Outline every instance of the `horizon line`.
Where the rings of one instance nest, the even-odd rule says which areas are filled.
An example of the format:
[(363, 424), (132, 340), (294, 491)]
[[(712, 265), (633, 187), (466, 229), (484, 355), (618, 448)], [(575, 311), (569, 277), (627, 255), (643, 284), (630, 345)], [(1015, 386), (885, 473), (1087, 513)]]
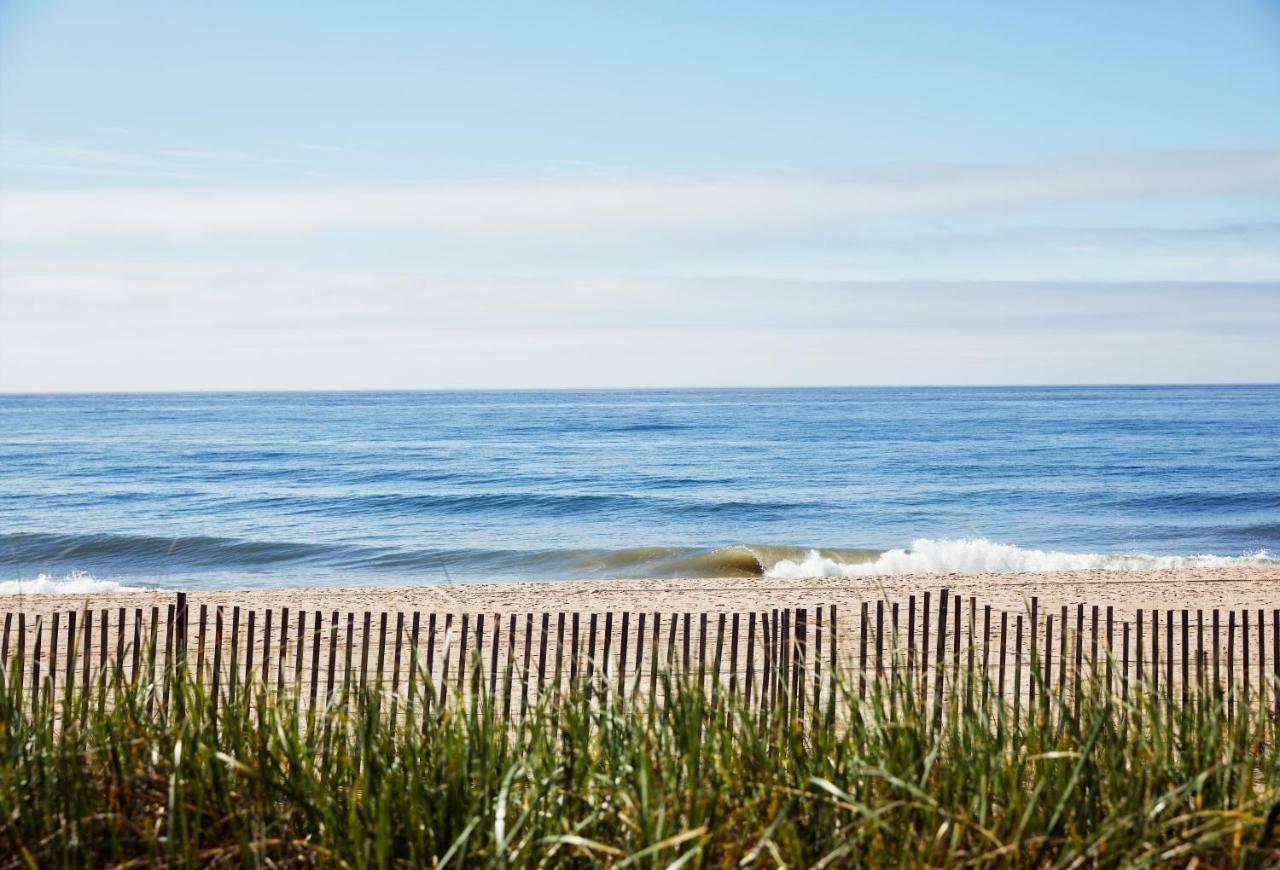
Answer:
[(473, 393), (528, 393), (641, 392), (782, 391), (857, 390), (1030, 389), (1121, 388), (1219, 388), (1280, 387), (1280, 381), (1154, 382), (946, 383), (924, 384), (827, 384), (773, 385), (600, 386), (588, 387), (491, 387), (307, 388), (263, 389), (241, 388), (213, 389), (59, 390), (0, 390), (0, 398), (75, 396), (251, 395), (360, 394)]

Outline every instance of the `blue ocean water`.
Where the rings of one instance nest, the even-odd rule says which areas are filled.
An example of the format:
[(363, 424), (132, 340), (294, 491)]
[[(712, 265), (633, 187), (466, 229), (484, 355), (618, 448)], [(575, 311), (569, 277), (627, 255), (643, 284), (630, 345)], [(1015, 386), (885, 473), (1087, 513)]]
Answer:
[(592, 577), (859, 574), (881, 572), (1151, 566), (1267, 559), (1280, 548), (1280, 386), (968, 388), (0, 396), (0, 591), (85, 588), (95, 584), (251, 587)]

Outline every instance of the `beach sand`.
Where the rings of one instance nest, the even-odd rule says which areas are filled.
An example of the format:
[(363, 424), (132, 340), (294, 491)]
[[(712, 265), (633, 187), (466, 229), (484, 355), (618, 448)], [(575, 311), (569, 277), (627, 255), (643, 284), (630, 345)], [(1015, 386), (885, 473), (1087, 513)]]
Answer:
[[(1145, 572), (1092, 571), (890, 576), (873, 578), (825, 578), (797, 579), (741, 578), (668, 580), (626, 579), (346, 588), (297, 587), (281, 589), (189, 590), (190, 604), (339, 611), (527, 612), (562, 611), (743, 611), (835, 604), (842, 612), (855, 612), (863, 601), (899, 600), (931, 590), (935, 599), (942, 588), (996, 609), (1022, 612), (1035, 595), (1044, 609), (1081, 604), (1115, 607), (1116, 620), (1131, 618), (1137, 608), (1182, 609), (1280, 609), (1280, 565), (1219, 568), (1184, 568)], [(174, 589), (89, 595), (13, 595), (0, 597), (0, 612), (50, 613), (81, 608), (162, 607), (174, 601)]]
[[(329, 685), (352, 655), (374, 667), (387, 649), (386, 671), (408, 678), (409, 654), (396, 654), (409, 639), (415, 613), (420, 621), (419, 655), (456, 681), (457, 655), (449, 650), (469, 623), (468, 648), (475, 649), (479, 625), (485, 645), (481, 665), (496, 661), (500, 673), (510, 659), (518, 671), (556, 660), (561, 636), (568, 647), (577, 613), (583, 639), (601, 637), (597, 655), (608, 673), (623, 664), (635, 675), (636, 647), (661, 648), (714, 657), (718, 631), (724, 631), (724, 655), (731, 653), (733, 619), (716, 613), (738, 613), (744, 651), (754, 649), (753, 667), (764, 668), (762, 621), (759, 646), (751, 647), (758, 616), (776, 609), (806, 609), (812, 633), (820, 605), (827, 628), (821, 644), (826, 658), (831, 637), (829, 605), (837, 608), (839, 660), (851, 669), (860, 651), (861, 606), (868, 604), (868, 636), (873, 635), (877, 601), (889, 601), (883, 613), (886, 646), (890, 645), (895, 602), (901, 626), (900, 644), (932, 634), (936, 645), (940, 592), (944, 587), (963, 598), (959, 622), (953, 598), (947, 623), (952, 641), (958, 627), (967, 639), (972, 616), (974, 646), (981, 648), (986, 605), (991, 607), (989, 645), (1022, 651), (1020, 660), (1030, 662), (1030, 620), (1026, 647), (1015, 646), (1015, 627), (1029, 612), (1032, 596), (1038, 597), (1039, 635), (1045, 638), (1050, 618), (1056, 620), (1054, 647), (1064, 643), (1062, 624), (1065, 607), (1072, 645), (1088, 659), (1096, 636), (1104, 660), (1110, 624), (1115, 657), (1120, 660), (1131, 627), (1136, 659), (1139, 638), (1148, 661), (1159, 655), (1173, 677), (1173, 662), (1182, 659), (1183, 609), (1187, 611), (1187, 650), (1212, 648), (1213, 611), (1220, 611), (1219, 649), (1231, 636), (1237, 663), (1258, 676), (1278, 671), (1276, 626), (1280, 623), (1280, 565), (1143, 572), (1074, 572), (899, 576), (877, 578), (616, 580), (388, 587), (189, 591), (191, 655), (207, 647), (210, 663), (220, 636), (223, 667), (238, 659), (243, 670), (270, 657), (264, 677)], [(64, 670), (71, 612), (77, 612), (81, 639), (86, 609), (93, 611), (90, 667), (115, 656), (131, 661), (134, 637), (142, 650), (154, 636), (156, 650), (167, 650), (167, 613), (176, 593), (160, 590), (92, 595), (15, 595), (0, 597), (6, 647), (18, 644), (17, 613), (24, 614), (26, 650), (35, 651), (37, 616), (43, 627), (45, 669), (49, 667), (55, 612)], [(916, 634), (906, 628), (912, 595), (916, 596)], [(282, 608), (289, 608), (288, 644), (281, 645)], [(931, 597), (930, 629), (924, 629), (926, 591)], [(732, 660), (738, 675), (746, 672), (746, 655)], [(207, 617), (204, 640), (197, 628), (202, 607)], [(1137, 609), (1145, 611), (1145, 636), (1136, 620)], [(1007, 616), (1007, 640), (1000, 645), (1002, 616)], [(256, 617), (256, 631), (248, 631), (249, 611)], [(238, 654), (231, 651), (233, 634), (240, 638)], [(270, 610), (275, 634), (264, 630)], [(306, 655), (296, 647), (301, 627)], [(625, 641), (621, 613), (629, 614)], [(1159, 631), (1151, 632), (1154, 608)]]

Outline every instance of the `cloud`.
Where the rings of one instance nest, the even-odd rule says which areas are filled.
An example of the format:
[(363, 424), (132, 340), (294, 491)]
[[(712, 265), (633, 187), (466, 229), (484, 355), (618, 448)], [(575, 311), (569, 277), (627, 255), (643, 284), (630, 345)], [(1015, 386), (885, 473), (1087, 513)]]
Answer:
[(644, 176), (600, 176), (431, 182), (396, 185), (337, 185), (240, 188), (126, 187), (79, 190), (10, 189), (0, 193), (0, 241), (12, 244), (34, 242), (293, 238), (354, 231), (402, 231), (446, 238), (558, 238), (609, 242), (640, 237), (774, 232), (879, 220), (897, 216), (982, 211), (1076, 201), (1199, 196), (1280, 191), (1280, 148), (1271, 150), (1126, 156), (1047, 163), (975, 166), (927, 165), (828, 175), (753, 175), (728, 177)]

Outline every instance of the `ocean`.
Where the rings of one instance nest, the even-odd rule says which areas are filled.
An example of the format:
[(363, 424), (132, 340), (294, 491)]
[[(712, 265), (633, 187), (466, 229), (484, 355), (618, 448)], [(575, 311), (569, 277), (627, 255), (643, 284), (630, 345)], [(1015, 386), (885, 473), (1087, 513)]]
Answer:
[(220, 394), (0, 395), (0, 592), (79, 592), (128, 587), (249, 588), (329, 585), (392, 585), (601, 577), (854, 576), (880, 573), (1172, 567), (1273, 561), (1280, 548), (1280, 386), (901, 388)]

